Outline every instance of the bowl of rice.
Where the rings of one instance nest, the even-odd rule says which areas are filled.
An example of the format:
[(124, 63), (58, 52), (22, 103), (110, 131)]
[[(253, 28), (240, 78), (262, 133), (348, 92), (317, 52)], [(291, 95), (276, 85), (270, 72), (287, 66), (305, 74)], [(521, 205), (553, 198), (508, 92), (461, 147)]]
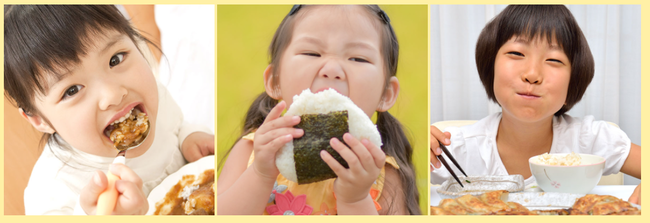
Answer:
[(586, 194), (596, 186), (600, 179), (604, 170), (605, 158), (596, 155), (586, 154), (579, 154), (571, 153), (543, 154), (529, 158), (529, 165), (533, 176), (534, 176), (539, 187), (546, 192), (558, 192), (565, 193)]

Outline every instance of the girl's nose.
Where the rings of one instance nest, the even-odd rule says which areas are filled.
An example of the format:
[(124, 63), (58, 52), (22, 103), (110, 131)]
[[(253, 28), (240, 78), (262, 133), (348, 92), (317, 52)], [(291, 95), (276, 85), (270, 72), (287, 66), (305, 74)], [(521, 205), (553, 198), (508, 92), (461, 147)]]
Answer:
[(530, 84), (541, 84), (543, 80), (543, 78), (539, 69), (539, 68), (540, 67), (533, 63), (531, 63), (528, 68), (521, 76), (521, 80)]
[(324, 78), (340, 80), (344, 80), (346, 79), (346, 75), (341, 64), (337, 61), (333, 59), (325, 62), (319, 71), (319, 76)]
[(120, 85), (116, 85), (107, 83), (106, 82), (101, 90), (99, 104), (99, 106), (101, 110), (107, 110), (110, 106), (117, 105), (121, 104), (123, 99), (125, 98), (128, 93), (127, 89)]

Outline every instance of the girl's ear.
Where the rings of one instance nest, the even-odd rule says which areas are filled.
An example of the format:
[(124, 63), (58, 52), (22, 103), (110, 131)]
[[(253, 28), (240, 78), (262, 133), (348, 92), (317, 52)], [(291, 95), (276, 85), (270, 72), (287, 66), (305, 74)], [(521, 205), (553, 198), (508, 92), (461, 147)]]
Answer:
[(273, 65), (268, 65), (264, 72), (263, 77), (264, 75), (264, 82), (266, 93), (272, 98), (276, 100), (281, 100), (282, 98), (280, 93), (279, 92), (279, 88), (275, 86), (273, 86)]
[(389, 81), (388, 88), (386, 89), (384, 94), (378, 106), (377, 111), (381, 112), (385, 112), (391, 108), (394, 104), (395, 103), (399, 93), (400, 87), (397, 77), (393, 76), (392, 76)]
[(53, 128), (46, 122), (44, 120), (41, 116), (37, 115), (27, 115), (22, 108), (19, 108), (19, 112), (21, 116), (37, 129), (38, 131), (46, 133), (52, 134), (55, 132)]

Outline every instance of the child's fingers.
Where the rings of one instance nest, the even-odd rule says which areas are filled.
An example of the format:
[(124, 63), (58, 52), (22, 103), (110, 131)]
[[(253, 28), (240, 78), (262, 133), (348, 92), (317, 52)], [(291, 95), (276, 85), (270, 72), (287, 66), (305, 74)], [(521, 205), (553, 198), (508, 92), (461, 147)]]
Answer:
[(385, 164), (386, 156), (383, 150), (372, 143), (367, 139), (362, 139), (361, 142), (368, 150), (373, 158), (375, 166), (378, 168), (382, 168)]
[(111, 164), (109, 168), (109, 171), (117, 176), (122, 180), (133, 182), (139, 189), (142, 189), (143, 183), (141, 179), (133, 170), (122, 164)]
[(288, 135), (284, 135), (276, 138), (269, 142), (268, 144), (264, 145), (263, 146), (264, 149), (263, 150), (272, 154), (275, 154), (277, 151), (279, 149), (287, 143), (293, 140), (293, 136), (289, 134)]
[(366, 147), (360, 141), (355, 138), (349, 133), (345, 133), (343, 136), (344, 141), (345, 141), (351, 150), (353, 151), (357, 158), (360, 162), (362, 167), (366, 170), (370, 170), (375, 167), (374, 159)]
[(273, 120), (279, 117), (286, 106), (286, 102), (285, 101), (281, 101), (271, 110), (265, 119), (263, 123), (264, 124)]
[[(450, 145), (450, 133), (444, 133), (439, 130), (439, 129), (432, 125), (430, 126), (431, 144), (431, 148), (435, 148), (439, 146), (438, 143), (438, 141), (442, 142), (445, 145)], [(435, 138), (435, 142), (434, 140)]]
[(325, 150), (321, 150), (320, 155), (323, 160), (332, 170), (336, 175), (340, 177), (342, 176), (346, 173), (347, 169), (343, 166), (330, 154)]
[(203, 156), (214, 155), (214, 141), (212, 141), (212, 143), (206, 145), (201, 147), (201, 153)]
[(430, 171), (433, 171), (435, 167), (436, 168), (440, 168), (441, 166), (441, 164), (436, 155), (430, 149), (430, 168), (431, 166)]
[(290, 128), (300, 123), (300, 116), (295, 116), (290, 115), (286, 116), (280, 117), (274, 120), (272, 120), (266, 123), (262, 124), (257, 132), (257, 134), (265, 134), (270, 131), (281, 128)]
[(116, 213), (135, 214), (143, 214), (147, 212), (148, 208), (148, 202), (141, 188), (136, 183), (129, 181), (123, 180), (119, 180), (115, 182), (115, 186), (120, 195), (117, 202), (115, 210)]
[(291, 115), (280, 117), (281, 113), (284, 109), (285, 105), (284, 101), (274, 107), (267, 116), (262, 124), (257, 131), (257, 134), (263, 134), (269, 131), (277, 128), (290, 127), (297, 125), (300, 121), (300, 117)]
[[(284, 137), (282, 136), (291, 135), (293, 139), (294, 138), (299, 138), (303, 136), (305, 130), (293, 128), (280, 128), (278, 129), (274, 129), (264, 134), (263, 137), (266, 139), (262, 139), (261, 144), (262, 145), (268, 144), (279, 137)], [(269, 141), (265, 144), (264, 141)]]
[(191, 145), (191, 146), (184, 150), (183, 153), (184, 157), (188, 162), (192, 162), (196, 161), (205, 156), (205, 155), (201, 154), (203, 153), (201, 149), (201, 148), (196, 145)]
[(95, 206), (98, 200), (99, 195), (105, 190), (108, 184), (108, 180), (105, 174), (101, 171), (97, 170), (92, 177), (88, 184), (84, 187), (80, 193), (80, 203), (84, 210), (88, 213), (91, 208)]
[(336, 138), (332, 138), (330, 141), (330, 144), (335, 151), (338, 152), (341, 157), (346, 161), (348, 165), (350, 170), (354, 171), (356, 173), (357, 171), (364, 170), (364, 169), (359, 159), (355, 153), (349, 148), (344, 144)]

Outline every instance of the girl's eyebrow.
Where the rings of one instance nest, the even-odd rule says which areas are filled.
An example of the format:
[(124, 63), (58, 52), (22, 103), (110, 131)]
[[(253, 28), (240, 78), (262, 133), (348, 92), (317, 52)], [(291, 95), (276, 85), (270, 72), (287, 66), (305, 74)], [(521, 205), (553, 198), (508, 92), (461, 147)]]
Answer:
[(113, 35), (112, 38), (109, 39), (109, 41), (100, 52), (100, 54), (104, 53), (105, 52), (114, 45), (119, 42), (122, 38), (122, 34), (115, 34), (117, 35)]
[(320, 40), (316, 38), (308, 36), (304, 36), (296, 39), (296, 42), (306, 42), (321, 46), (323, 45), (323, 42)]
[[(372, 45), (365, 42), (357, 41), (352, 42), (348, 43), (344, 46), (347, 48), (362, 48), (372, 50), (378, 50), (377, 48), (372, 46)], [(304, 36), (296, 39), (296, 42), (304, 42), (311, 43), (322, 47), (323, 43), (320, 39), (308, 36)]]
[[(520, 38), (516, 38), (515, 37), (514, 42), (519, 43), (525, 44), (526, 45), (530, 45), (530, 41), (528, 39)], [(562, 48), (559, 45), (550, 43), (552, 44), (548, 44), (549, 48), (552, 50), (560, 50), (561, 52)]]
[(355, 41), (356, 42), (351, 42), (346, 44), (346, 48), (361, 48), (375, 51), (379, 51), (378, 50), (377, 48), (372, 46), (372, 45), (365, 42)]
[[(65, 72), (59, 73), (52, 75), (52, 78), (48, 78), (44, 87), (44, 96), (48, 96), (52, 87), (62, 80), (71, 75), (71, 74), (74, 69), (75, 68), (71, 69), (70, 69)], [(102, 49), (99, 54), (102, 54), (108, 50), (113, 46), (122, 40), (122, 34), (117, 34), (112, 36), (111, 36), (108, 42)]]
[(72, 71), (72, 69), (69, 70), (65, 72), (52, 74), (47, 78), (46, 79), (45, 84), (43, 87), (43, 92), (44, 96), (48, 96), (52, 87), (62, 80), (71, 75)]

